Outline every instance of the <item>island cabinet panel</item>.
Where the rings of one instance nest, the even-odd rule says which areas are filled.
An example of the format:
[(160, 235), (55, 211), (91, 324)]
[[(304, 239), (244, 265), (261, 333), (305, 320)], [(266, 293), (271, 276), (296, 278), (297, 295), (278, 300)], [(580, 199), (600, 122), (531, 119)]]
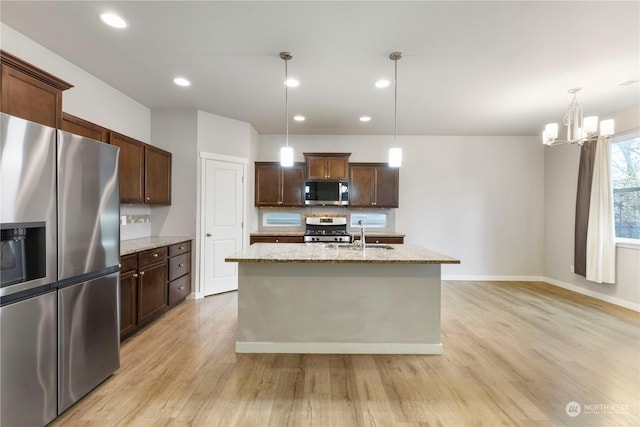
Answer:
[(161, 205), (171, 205), (171, 169), (172, 157), (171, 153), (149, 145), (145, 145), (144, 150), (144, 169), (145, 185), (144, 189), (145, 195), (144, 202), (148, 204)]
[(317, 179), (322, 180), (326, 179), (345, 180), (349, 178), (349, 158), (351, 153), (304, 153), (306, 168), (306, 179)]
[(62, 120), (62, 91), (69, 89), (72, 85), (4, 51), (0, 51), (1, 68), (0, 87), (1, 97), (0, 108), (2, 112), (52, 127), (60, 128)]
[(255, 206), (264, 206), (300, 207), (304, 206), (304, 183), (305, 171), (304, 164), (298, 163), (291, 167), (282, 167), (276, 162), (255, 162)]
[(399, 204), (399, 173), (398, 168), (392, 168), (383, 163), (350, 163), (350, 207), (368, 207), (397, 208)]
[(102, 142), (108, 143), (109, 141), (108, 129), (70, 114), (63, 112), (62, 115), (62, 120), (61, 129), (68, 132), (96, 140)]
[(298, 236), (288, 236), (274, 235), (266, 236), (262, 235), (260, 236), (250, 236), (250, 244), (259, 243), (304, 243), (304, 238), (302, 235)]

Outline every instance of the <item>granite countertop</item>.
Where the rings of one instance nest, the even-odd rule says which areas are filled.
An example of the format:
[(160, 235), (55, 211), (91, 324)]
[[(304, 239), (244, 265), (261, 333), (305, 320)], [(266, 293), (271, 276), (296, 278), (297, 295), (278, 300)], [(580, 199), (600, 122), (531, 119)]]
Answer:
[(250, 233), (251, 236), (302, 236), (306, 233), (303, 229), (302, 231), (258, 231)]
[(459, 260), (416, 245), (397, 244), (385, 245), (373, 245), (379, 247), (383, 246), (392, 249), (368, 248), (363, 251), (352, 249), (358, 245), (326, 244), (317, 243), (297, 244), (260, 243), (249, 246), (241, 252), (230, 255), (225, 261), (232, 262), (281, 263), (363, 263), (386, 264), (460, 264)]
[[(304, 236), (305, 231), (256, 231), (249, 234), (252, 236)], [(404, 237), (406, 234), (391, 232), (372, 232), (366, 231), (365, 236), (378, 237)], [(359, 237), (360, 233), (359, 232), (352, 232), (349, 234)]]
[(192, 237), (182, 236), (163, 236), (159, 237), (149, 237), (120, 241), (120, 254), (121, 256), (169, 245), (194, 239)]

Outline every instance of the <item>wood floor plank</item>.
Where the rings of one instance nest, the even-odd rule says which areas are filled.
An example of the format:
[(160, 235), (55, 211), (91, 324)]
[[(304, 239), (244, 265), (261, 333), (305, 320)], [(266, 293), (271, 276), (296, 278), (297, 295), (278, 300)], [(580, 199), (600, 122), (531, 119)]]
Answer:
[[(169, 426), (258, 426), (346, 426), (526, 426), (640, 426), (640, 314), (539, 282), (443, 282), (442, 303), (442, 339), (445, 354), (438, 356), (400, 355), (313, 355), (235, 354), (237, 295), (233, 292), (197, 300), (188, 300), (122, 343), (120, 370), (53, 422), (52, 427)], [(571, 418), (565, 409), (569, 402), (578, 402), (583, 413)]]

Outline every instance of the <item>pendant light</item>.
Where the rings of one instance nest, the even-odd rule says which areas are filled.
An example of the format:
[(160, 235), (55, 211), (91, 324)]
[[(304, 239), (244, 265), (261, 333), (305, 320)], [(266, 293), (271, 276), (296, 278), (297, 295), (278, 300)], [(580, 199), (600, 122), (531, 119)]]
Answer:
[(389, 151), (388, 163), (390, 167), (400, 167), (402, 163), (402, 149), (398, 146), (397, 141), (397, 80), (398, 82), (397, 73), (397, 61), (402, 58), (402, 52), (392, 52), (389, 56), (390, 59), (394, 61), (394, 145)]
[(290, 52), (280, 52), (279, 57), (284, 60), (285, 66), (285, 113), (286, 131), (285, 146), (281, 147), (280, 154), (280, 162), (281, 166), (285, 167), (289, 167), (293, 166), (293, 156), (294, 158), (293, 148), (289, 146), (288, 141), (289, 128), (288, 117), (288, 69), (287, 65), (289, 60), (293, 58)]

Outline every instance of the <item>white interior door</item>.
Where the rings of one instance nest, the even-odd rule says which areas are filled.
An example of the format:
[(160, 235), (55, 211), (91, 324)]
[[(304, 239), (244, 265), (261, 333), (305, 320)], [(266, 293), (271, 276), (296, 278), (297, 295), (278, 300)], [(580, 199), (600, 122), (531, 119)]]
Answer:
[(204, 244), (203, 264), (204, 282), (204, 292), (205, 296), (237, 289), (237, 263), (228, 263), (224, 261), (226, 257), (241, 250), (243, 246), (243, 204), (244, 196), (243, 173), (244, 167), (242, 163), (205, 159), (205, 207), (203, 224)]

